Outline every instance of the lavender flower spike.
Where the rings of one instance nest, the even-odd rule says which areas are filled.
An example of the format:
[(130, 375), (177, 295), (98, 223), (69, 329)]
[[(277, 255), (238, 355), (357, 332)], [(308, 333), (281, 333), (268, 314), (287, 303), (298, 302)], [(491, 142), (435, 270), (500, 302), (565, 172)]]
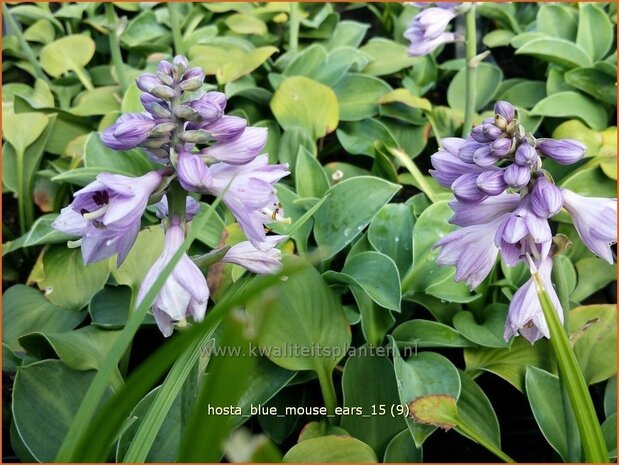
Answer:
[(286, 236), (276, 235), (266, 237), (264, 244), (272, 247), (261, 251), (253, 246), (249, 241), (245, 241), (232, 246), (221, 261), (227, 263), (231, 263), (239, 265), (254, 273), (261, 274), (268, 274), (276, 272), (281, 268), (281, 251), (275, 247), (280, 242), (288, 238)]
[(594, 253), (611, 264), (613, 263), (613, 255), (610, 246), (617, 242), (617, 198), (594, 198), (584, 197), (562, 188), (563, 205), (571, 216), (575, 227), (584, 244)]
[[(531, 277), (514, 295), (510, 304), (504, 332), (504, 338), (506, 342), (513, 336), (519, 333), (532, 343), (543, 337), (550, 338), (550, 334), (538, 297), (534, 281)], [(561, 321), (563, 321), (563, 311), (559, 300), (551, 281), (552, 261), (552, 257), (548, 256), (538, 265), (538, 273), (549, 295), (555, 309)]]
[(455, 282), (466, 281), (472, 291), (485, 279), (492, 269), (496, 261), (499, 250), (494, 243), (494, 237), (497, 229), (505, 214), (488, 223), (468, 226), (457, 230), (443, 237), (432, 247), (442, 247), (436, 261), (440, 265), (456, 265)]
[(455, 41), (455, 34), (445, 32), (449, 22), (457, 15), (454, 11), (447, 9), (432, 7), (424, 10), (417, 14), (405, 32), (403, 36), (412, 42), (408, 50), (408, 54), (412, 56), (422, 56), (428, 54), (439, 46), (443, 44)]
[[(185, 324), (187, 316), (192, 316), (195, 322), (203, 321), (210, 292), (205, 278), (201, 271), (190, 259), (190, 258), (184, 253), (156, 297), (152, 307), (152, 311), (158, 326), (165, 337), (172, 335), (174, 322)], [(138, 292), (137, 305), (140, 304), (158, 277), (182, 244), (185, 238), (185, 234), (181, 226), (178, 217), (173, 217), (165, 234), (164, 249), (162, 254), (147, 273)]]
[(101, 141), (108, 147), (114, 150), (128, 150), (136, 147), (147, 140), (150, 132), (159, 123), (148, 113), (126, 113), (119, 117), (115, 124), (105, 129), (101, 134)]
[(83, 259), (86, 264), (99, 261), (117, 254), (117, 266), (123, 262), (134, 242), (139, 231), (141, 217), (146, 207), (149, 197), (162, 181), (162, 174), (156, 170), (140, 177), (135, 178), (105, 173), (99, 174), (95, 181), (75, 193), (73, 202), (64, 209), (52, 225), (57, 230), (73, 235), (83, 237), (75, 245), (81, 245)]

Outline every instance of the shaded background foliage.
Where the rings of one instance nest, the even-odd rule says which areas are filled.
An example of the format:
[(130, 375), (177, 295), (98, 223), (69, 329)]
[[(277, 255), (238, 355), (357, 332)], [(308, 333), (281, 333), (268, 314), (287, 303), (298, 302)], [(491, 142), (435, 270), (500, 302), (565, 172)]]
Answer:
[[(173, 53), (184, 53), (208, 74), (205, 88), (225, 91), (232, 112), (270, 130), (266, 149), (272, 162), (289, 162), (293, 175), (278, 186), (279, 197), (293, 222), (327, 196), (311, 219), (292, 234), (295, 253), (310, 260), (319, 245), (323, 247), (317, 270), (306, 268), (302, 286), (293, 275), (278, 292), (288, 296), (300, 319), (293, 325), (284, 308), (259, 298), (247, 310), (259, 320), (268, 306), (282, 328), (277, 331), (266, 321), (257, 343), (272, 347), (290, 340), (302, 344), (417, 346), (422, 356), (407, 361), (353, 357), (330, 364), (260, 357), (249, 370), (251, 388), (241, 401), (274, 405), (322, 405), (331, 378), (338, 405), (405, 403), (420, 392), (414, 380), (423, 375), (442, 380), (450, 386), (426, 386), (427, 393), (453, 393), (463, 416), (518, 461), (579, 460), (578, 452), (568, 450), (565, 430), (572, 420), (558, 414), (556, 370), (547, 343), (503, 342), (502, 331), (508, 301), (527, 275), (525, 268), (498, 268), (476, 294), (453, 282), (453, 269), (436, 267), (431, 244), (450, 229), (449, 193), (425, 174), (439, 137), (459, 135), (464, 105), (464, 63), (462, 45), (451, 45), (424, 58), (408, 58), (402, 33), (416, 10), (399, 4), (301, 4), (297, 41), (291, 24), (295, 12), (288, 3), (105, 4), (95, 3), (4, 4), (3, 34), (3, 387), (5, 461), (53, 460), (85, 390), (125, 324), (139, 283), (161, 250), (162, 234), (150, 209), (134, 251), (117, 271), (109, 261), (85, 267), (78, 250), (65, 248), (67, 237), (51, 229), (51, 222), (73, 192), (103, 171), (135, 176), (152, 170), (152, 164), (139, 149), (120, 154), (103, 147), (96, 132), (112, 124), (121, 112), (142, 110), (134, 77)], [(578, 138), (588, 146), (587, 158), (574, 167), (550, 166), (556, 183), (585, 195), (616, 197), (616, 4), (479, 4), (479, 47), (491, 52), (477, 70), (477, 122), (490, 114), (494, 100), (505, 99), (519, 107), (523, 124), (538, 136)], [(566, 215), (557, 229), (575, 242), (557, 261), (565, 282), (560, 292), (571, 304), (570, 326), (576, 351), (609, 438), (614, 438), (616, 358), (616, 313), (615, 266), (604, 264), (581, 245)], [(291, 416), (283, 420), (258, 415), (244, 424), (252, 434), (265, 433), (259, 444), (239, 432), (227, 452), (228, 460), (307, 458), (312, 449), (325, 452), (312, 460), (330, 459), (333, 450), (346, 449), (348, 460), (421, 460), (403, 419), (343, 417), (338, 427), (327, 425), (321, 417)], [(148, 460), (175, 460), (206, 361), (202, 356), (177, 397), (171, 399), (170, 410), (148, 454)], [(427, 461), (495, 461), (494, 455), (454, 431), (436, 432), (408, 424)], [(148, 316), (110, 383), (111, 394), (164, 341)], [(190, 249), (194, 255), (239, 241), (242, 236), (229, 213), (220, 207)], [(239, 269), (229, 264), (206, 270), (216, 304), (241, 281)], [(122, 435), (109, 457), (122, 460), (158, 391), (151, 392), (134, 407), (135, 421)], [(356, 438), (335, 444), (329, 434), (349, 434)], [(309, 341), (299, 340), (298, 327), (312, 327)], [(420, 170), (410, 170), (393, 151), (398, 150)], [(208, 364), (206, 380), (216, 376), (222, 365)], [(329, 306), (315, 306), (318, 295), (329, 301)], [(183, 34), (175, 36), (173, 22), (178, 23)], [(288, 227), (280, 224), (275, 231), (286, 234)], [(437, 363), (422, 365), (425, 356)]]

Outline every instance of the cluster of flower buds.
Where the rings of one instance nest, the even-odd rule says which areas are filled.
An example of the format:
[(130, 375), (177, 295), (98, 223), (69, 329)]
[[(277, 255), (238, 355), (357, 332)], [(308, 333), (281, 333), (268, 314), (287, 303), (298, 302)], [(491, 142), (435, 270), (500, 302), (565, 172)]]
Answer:
[[(152, 160), (162, 165), (160, 169), (135, 178), (105, 173), (99, 174), (96, 180), (76, 193), (73, 202), (63, 210), (54, 223), (54, 228), (81, 239), (69, 242), (69, 246), (81, 246), (84, 263), (93, 263), (117, 255), (117, 266), (121, 264), (133, 246), (140, 229), (141, 218), (148, 204), (158, 200), (157, 213), (165, 229), (164, 251), (145, 277), (138, 298), (138, 305), (185, 239), (187, 225), (199, 211), (199, 203), (187, 195), (187, 191), (217, 196), (223, 195), (222, 199), (234, 215), (248, 240), (229, 247), (221, 262), (238, 264), (255, 273), (272, 273), (280, 267), (281, 254), (277, 246), (286, 236), (269, 236), (265, 225), (278, 221), (287, 221), (276, 195), (275, 184), (289, 173), (287, 165), (268, 165), (268, 155), (261, 154), (267, 140), (267, 128), (249, 127), (244, 118), (225, 115), (227, 100), (224, 93), (201, 91), (205, 76), (202, 68), (190, 67), (185, 57), (177, 55), (172, 62), (160, 61), (155, 74), (145, 72), (136, 79), (137, 86), (143, 92), (140, 98), (146, 112), (124, 114), (111, 126), (101, 133), (101, 141), (114, 150), (143, 149)], [(165, 336), (172, 335), (174, 323), (185, 324), (187, 315), (200, 322), (204, 316), (210, 292), (203, 273), (185, 254), (174, 269), (156, 298), (152, 310), (158, 325)], [(166, 194), (173, 184), (181, 186), (173, 191), (185, 198), (185, 208), (171, 212)]]
[[(511, 266), (531, 259), (544, 280), (548, 282), (548, 290), (562, 319), (561, 307), (550, 282), (553, 236), (548, 220), (564, 209), (571, 215), (575, 227), (584, 244), (594, 253), (609, 262), (614, 262), (610, 246), (617, 241), (616, 199), (583, 197), (554, 184), (552, 177), (543, 167), (543, 157), (548, 157), (561, 164), (573, 164), (584, 157), (586, 147), (576, 140), (536, 139), (519, 124), (517, 110), (510, 103), (501, 101), (495, 105), (495, 117), (484, 120), (482, 124), (473, 128), (467, 139), (447, 138), (442, 140), (442, 149), (431, 157), (433, 168), (430, 173), (440, 184), (451, 189), (456, 197), (450, 204), (454, 214), (450, 222), (462, 228), (440, 239), (435, 246), (441, 248), (437, 261), (440, 265), (456, 265), (456, 281), (466, 281), (471, 289), (477, 288), (492, 270), (499, 252), (506, 265)], [(530, 281), (513, 296), (504, 335), (507, 340), (518, 332), (531, 341), (550, 336), (533, 288), (534, 284)]]
[(413, 19), (404, 33), (404, 37), (409, 40), (411, 44), (408, 49), (409, 56), (423, 56), (430, 53), (441, 45), (456, 41), (457, 37), (455, 33), (446, 31), (450, 21), (460, 14), (469, 7), (464, 7), (459, 3), (455, 3), (439, 2), (435, 3), (414, 2), (406, 4), (418, 7), (423, 9)]

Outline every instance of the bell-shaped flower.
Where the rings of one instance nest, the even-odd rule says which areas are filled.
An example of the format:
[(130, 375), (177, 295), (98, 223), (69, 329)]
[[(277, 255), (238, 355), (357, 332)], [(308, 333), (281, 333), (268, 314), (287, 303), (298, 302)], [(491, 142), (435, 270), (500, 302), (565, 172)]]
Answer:
[(81, 245), (84, 262), (89, 263), (99, 261), (117, 254), (117, 266), (123, 262), (135, 240), (140, 228), (140, 221), (150, 196), (162, 181), (162, 176), (157, 170), (136, 178), (104, 173), (99, 174), (95, 181), (75, 193), (73, 202), (64, 209), (52, 225), (56, 229), (71, 235), (83, 237), (76, 244)]
[(434, 169), (429, 171), (433, 178), (444, 187), (450, 188), (456, 179), (464, 174), (471, 173), (481, 173), (487, 170), (475, 164), (464, 161), (459, 155), (465, 147), (466, 143), (465, 139), (449, 138), (454, 139), (447, 144), (442, 140), (443, 148), (431, 156), (431, 163)]
[[(184, 325), (188, 316), (192, 316), (195, 322), (203, 321), (210, 292), (205, 278), (200, 270), (187, 255), (183, 254), (157, 295), (152, 306), (153, 315), (160, 330), (166, 338), (173, 333), (173, 324), (177, 322)], [(185, 234), (177, 217), (172, 217), (165, 235), (163, 252), (147, 273), (141, 285), (137, 299), (137, 306), (141, 303), (163, 270), (184, 242)]]
[(440, 265), (455, 265), (456, 269), (455, 281), (459, 282), (465, 281), (471, 290), (475, 289), (485, 279), (492, 269), (496, 261), (499, 250), (494, 243), (494, 238), (498, 227), (503, 217), (499, 217), (487, 223), (474, 225), (461, 228), (441, 238), (433, 247), (440, 247), (441, 249), (436, 261)]
[(611, 264), (613, 263), (613, 255), (610, 245), (617, 243), (617, 198), (607, 198), (583, 197), (567, 189), (562, 188), (563, 206), (571, 216), (575, 227), (584, 244), (594, 253)]
[(225, 163), (238, 165), (248, 163), (255, 159), (262, 151), (267, 142), (268, 132), (267, 128), (257, 127), (246, 127), (239, 136), (231, 140), (218, 142), (201, 150), (201, 154), (205, 156)]
[(225, 94), (213, 91), (204, 94), (199, 98), (188, 103), (188, 106), (197, 111), (204, 122), (213, 122), (223, 116), (227, 101)]
[(186, 190), (192, 192), (206, 192), (212, 181), (212, 176), (209, 168), (202, 159), (199, 154), (192, 153), (181, 147), (178, 154), (178, 162), (176, 168), (179, 181), (182, 187)]
[(534, 213), (538, 216), (544, 218), (549, 218), (559, 213), (563, 205), (563, 200), (561, 191), (558, 187), (547, 180), (545, 176), (540, 176), (536, 180), (530, 195), (531, 201), (531, 206)]
[(460, 202), (470, 202), (477, 203), (485, 199), (488, 195), (480, 189), (477, 184), (477, 179), (479, 175), (476, 173), (467, 173), (457, 178), (451, 186), (454, 195)]
[[(504, 338), (506, 342), (513, 336), (519, 333), (532, 343), (543, 337), (550, 338), (549, 330), (539, 300), (534, 280), (531, 277), (513, 296), (508, 311), (508, 315), (505, 325)], [(563, 310), (556, 292), (552, 284), (551, 276), (553, 261), (550, 255), (540, 262), (537, 270), (545, 288), (561, 321), (563, 321)]]
[(220, 262), (237, 264), (252, 272), (259, 274), (269, 274), (277, 272), (281, 267), (281, 252), (275, 245), (288, 238), (286, 236), (278, 235), (267, 236), (262, 244), (266, 247), (270, 247), (263, 250), (258, 249), (247, 240), (232, 246)]
[(262, 251), (271, 247), (265, 241), (267, 236), (263, 225), (279, 221), (284, 221), (282, 208), (277, 198), (274, 184), (289, 173), (287, 164), (268, 165), (268, 156), (260, 155), (251, 162), (244, 165), (232, 165), (224, 163), (218, 163), (209, 167), (212, 178), (208, 189), (213, 194), (218, 196), (223, 193), (223, 201), (233, 213), (251, 244)]
[(555, 140), (553, 139), (539, 139), (537, 142), (537, 149), (543, 154), (553, 159), (558, 163), (564, 165), (569, 165), (575, 163), (583, 158), (586, 152), (587, 147), (582, 143), (576, 140), (568, 139)]
[(468, 226), (488, 223), (502, 216), (506, 213), (511, 213), (520, 205), (520, 195), (509, 193), (503, 193), (496, 196), (490, 197), (478, 203), (464, 203), (457, 200), (451, 201), (449, 204), (454, 214), (449, 221), (452, 224), (463, 227)]

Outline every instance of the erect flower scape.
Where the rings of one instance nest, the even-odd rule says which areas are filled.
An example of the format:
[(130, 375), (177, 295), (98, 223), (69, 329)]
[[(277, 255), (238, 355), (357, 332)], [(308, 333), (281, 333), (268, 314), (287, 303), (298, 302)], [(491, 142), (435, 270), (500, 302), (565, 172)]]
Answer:
[(617, 115), (616, 2), (178, 2), (8, 2), (3, 4), (2, 131), (3, 219), (3, 463), (512, 463), (612, 463), (617, 461)]

